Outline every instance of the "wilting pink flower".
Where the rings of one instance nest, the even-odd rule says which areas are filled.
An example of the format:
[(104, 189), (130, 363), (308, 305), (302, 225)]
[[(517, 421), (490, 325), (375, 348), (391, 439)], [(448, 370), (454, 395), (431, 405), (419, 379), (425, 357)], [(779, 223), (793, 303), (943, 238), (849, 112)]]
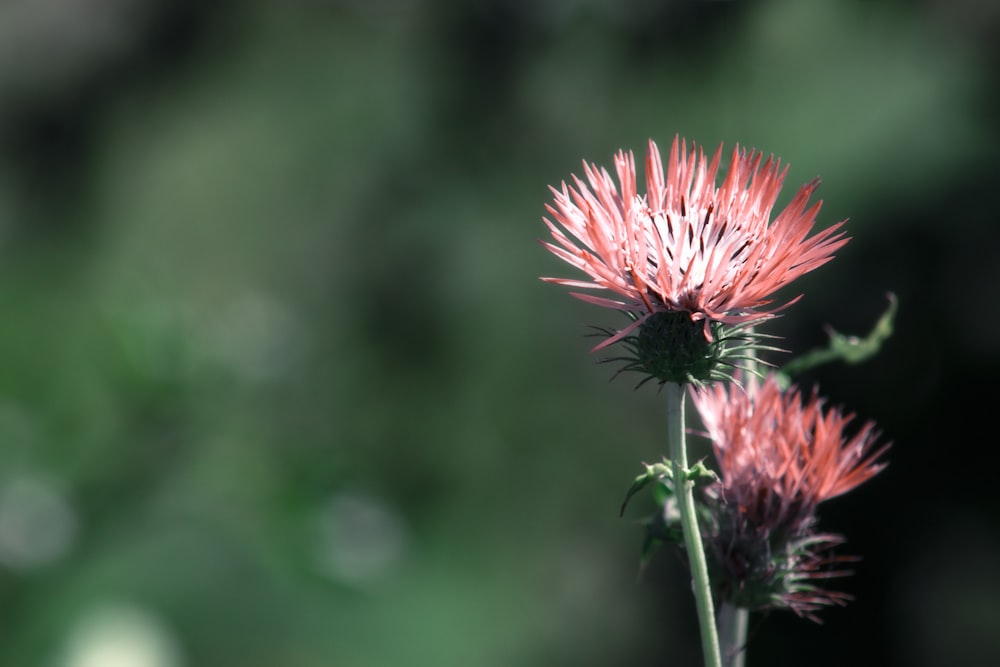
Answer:
[(815, 533), (817, 504), (846, 493), (879, 473), (887, 464), (877, 461), (889, 446), (874, 447), (878, 436), (873, 422), (864, 423), (852, 436), (846, 430), (854, 416), (826, 406), (815, 391), (806, 399), (795, 386), (783, 391), (772, 374), (761, 384), (751, 377), (745, 390), (734, 384), (716, 385), (691, 392), (711, 442), (721, 475), (721, 483), (708, 490), (708, 502), (714, 506), (714, 527), (706, 533), (717, 582), (722, 594), (749, 608), (786, 607), (816, 620), (812, 612), (824, 605), (844, 603), (848, 596), (819, 589), (813, 584), (817, 580), (849, 573), (828, 568), (844, 558), (828, 555), (829, 550), (844, 540), (838, 535)]
[(702, 149), (693, 144), (689, 153), (685, 142), (675, 136), (665, 172), (656, 143), (649, 141), (645, 169), (646, 194), (638, 193), (634, 154), (618, 151), (614, 160), (618, 185), (604, 168), (583, 162), (585, 181), (573, 175), (573, 184), (551, 189), (555, 201), (545, 207), (552, 218), (544, 218), (555, 242), (544, 244), (551, 252), (589, 276), (589, 281), (546, 277), (542, 280), (572, 287), (611, 290), (618, 299), (575, 293), (581, 300), (633, 313), (637, 322), (602, 343), (599, 348), (621, 339), (657, 312), (684, 312), (694, 321), (705, 320), (705, 337), (711, 339), (709, 323), (738, 324), (764, 319), (799, 298), (773, 308), (772, 294), (789, 282), (827, 262), (848, 239), (838, 232), (843, 221), (809, 237), (822, 202), (808, 203), (819, 182), (815, 180), (803, 186), (780, 214), (770, 217), (787, 171), (773, 156), (762, 162), (761, 152), (746, 153), (735, 146), (723, 183), (715, 187), (722, 151), (721, 144), (709, 163)]

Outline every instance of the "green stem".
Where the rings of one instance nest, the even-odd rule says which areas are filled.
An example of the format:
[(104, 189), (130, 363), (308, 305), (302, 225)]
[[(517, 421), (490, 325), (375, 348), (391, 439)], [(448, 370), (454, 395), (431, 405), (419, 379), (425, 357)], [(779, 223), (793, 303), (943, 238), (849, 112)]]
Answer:
[[(749, 618), (749, 610), (736, 607), (727, 602), (723, 601), (720, 607), (718, 615), (718, 630), (720, 638), (724, 667), (745, 667), (746, 657), (745, 650), (746, 646)], [(744, 362), (745, 380), (749, 381), (751, 377), (757, 376), (758, 366), (755, 349), (751, 348), (746, 354), (747, 358)], [(752, 326), (746, 332), (752, 336), (753, 332)]]
[(747, 637), (749, 610), (736, 607), (724, 602), (720, 607), (718, 615), (718, 628), (721, 644), (724, 667), (745, 667), (745, 648)]
[(694, 503), (693, 490), (693, 481), (686, 479), (688, 465), (686, 448), (685, 411), (685, 386), (673, 383), (666, 383), (669, 455), (673, 463), (674, 492), (677, 499), (686, 549), (690, 567), (700, 629), (705, 667), (721, 667), (721, 658), (712, 598), (705, 556)]

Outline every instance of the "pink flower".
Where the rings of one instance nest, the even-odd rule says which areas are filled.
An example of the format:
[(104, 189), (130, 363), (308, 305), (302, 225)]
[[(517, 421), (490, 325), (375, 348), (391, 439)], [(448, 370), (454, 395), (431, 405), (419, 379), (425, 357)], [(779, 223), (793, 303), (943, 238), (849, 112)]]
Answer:
[(874, 422), (868, 421), (850, 438), (844, 431), (854, 415), (844, 414), (837, 408), (824, 409), (824, 401), (814, 392), (806, 401), (794, 386), (783, 392), (772, 374), (761, 386), (752, 376), (745, 391), (734, 385), (719, 385), (692, 392), (692, 396), (712, 443), (721, 474), (727, 503), (736, 505), (756, 525), (787, 529), (798, 524), (801, 518), (810, 517), (819, 503), (847, 492), (880, 472), (887, 464), (876, 462), (889, 446), (872, 451), (877, 435)]
[(864, 423), (852, 436), (845, 431), (854, 416), (825, 406), (815, 392), (806, 399), (795, 386), (783, 392), (772, 374), (761, 384), (751, 377), (745, 391), (734, 385), (717, 385), (691, 392), (711, 441), (721, 474), (721, 483), (709, 488), (705, 496), (713, 509), (713, 525), (705, 534), (719, 593), (739, 606), (751, 608), (786, 607), (817, 621), (813, 612), (824, 605), (844, 603), (850, 596), (820, 589), (813, 582), (850, 573), (843, 570), (829, 570), (829, 566), (848, 559), (827, 554), (844, 540), (839, 535), (815, 533), (817, 504), (850, 491), (879, 473), (887, 465), (877, 461), (890, 445), (874, 448), (878, 436), (873, 422)]
[(614, 159), (619, 186), (603, 168), (583, 162), (586, 182), (574, 175), (572, 187), (563, 182), (560, 189), (552, 187), (554, 202), (545, 206), (552, 219), (544, 218), (555, 242), (544, 244), (551, 252), (589, 276), (589, 281), (546, 277), (542, 280), (572, 287), (611, 290), (618, 298), (573, 293), (585, 301), (629, 312), (637, 318), (632, 325), (597, 346), (595, 350), (621, 339), (657, 312), (684, 312), (694, 321), (705, 320), (705, 338), (711, 340), (710, 323), (737, 324), (765, 319), (799, 298), (773, 308), (772, 294), (789, 282), (827, 262), (849, 240), (837, 232), (843, 221), (809, 237), (822, 202), (808, 203), (819, 180), (804, 185), (780, 214), (770, 217), (787, 171), (773, 156), (762, 163), (762, 154), (734, 149), (725, 178), (719, 188), (715, 185), (722, 152), (721, 144), (709, 164), (702, 150), (675, 137), (665, 173), (656, 143), (649, 141), (646, 163), (646, 194), (638, 194), (634, 156), (619, 150)]

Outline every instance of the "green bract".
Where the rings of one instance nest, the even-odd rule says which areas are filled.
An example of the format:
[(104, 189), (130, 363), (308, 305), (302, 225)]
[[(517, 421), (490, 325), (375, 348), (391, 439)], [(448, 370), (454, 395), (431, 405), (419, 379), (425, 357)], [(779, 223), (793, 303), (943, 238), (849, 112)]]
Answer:
[[(711, 333), (711, 341), (705, 336), (706, 326), (704, 321), (692, 321), (690, 313), (680, 311), (660, 311), (647, 316), (633, 333), (619, 340), (629, 354), (603, 360), (608, 362), (619, 361), (626, 362), (620, 371), (635, 371), (647, 376), (639, 382), (640, 386), (654, 378), (661, 384), (668, 383), (702, 385), (712, 382), (732, 380), (731, 373), (744, 359), (756, 359), (756, 351), (778, 349), (760, 344), (759, 339), (772, 337), (754, 332), (750, 326), (727, 326), (717, 322), (709, 322), (708, 329)], [(598, 328), (602, 335), (610, 337), (616, 335), (614, 331)], [(638, 316), (629, 314), (634, 319)]]
[(685, 383), (691, 381), (708, 381), (713, 379), (713, 372), (718, 366), (725, 351), (724, 345), (717, 341), (711, 342), (706, 340), (703, 322), (693, 322), (687, 312), (659, 312), (648, 317), (638, 329), (635, 339), (636, 360), (645, 372), (663, 382)]

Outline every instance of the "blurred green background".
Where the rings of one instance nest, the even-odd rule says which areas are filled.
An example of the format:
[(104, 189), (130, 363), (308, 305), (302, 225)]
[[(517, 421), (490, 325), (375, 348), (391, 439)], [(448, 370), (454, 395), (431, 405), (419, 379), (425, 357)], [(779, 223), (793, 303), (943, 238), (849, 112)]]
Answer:
[(0, 4), (0, 559), (0, 664), (21, 667), (284, 667), (697, 665), (700, 650), (684, 568), (666, 551), (637, 577), (644, 497), (619, 518), (619, 503), (642, 461), (658, 460), (664, 450), (662, 397), (591, 356), (587, 325), (617, 325), (619, 319), (538, 281), (538, 275), (573, 275), (538, 245), (549, 186), (579, 172), (582, 158), (607, 165), (619, 147), (642, 153), (650, 136), (665, 148), (676, 133), (712, 148), (737, 143), (776, 154), (791, 165), (784, 197), (815, 176), (823, 178), (821, 227), (845, 218), (852, 240), (837, 259), (793, 286), (806, 297), (769, 327), (796, 353), (825, 343), (824, 326), (864, 334), (895, 292), (901, 301), (896, 333), (876, 359), (859, 366), (825, 365), (802, 380), (864, 419), (875, 419), (893, 445), (887, 472), (822, 510), (822, 528), (847, 534), (846, 552), (861, 555), (854, 578), (833, 583), (858, 599), (824, 614), (821, 627), (784, 613), (752, 619), (750, 665), (1000, 665), (1000, 507), (992, 459), (1000, 329), (1000, 233), (995, 212), (1000, 4), (986, 0), (895, 2), (516, 0), (294, 0), (288, 1), (6, 0)]

